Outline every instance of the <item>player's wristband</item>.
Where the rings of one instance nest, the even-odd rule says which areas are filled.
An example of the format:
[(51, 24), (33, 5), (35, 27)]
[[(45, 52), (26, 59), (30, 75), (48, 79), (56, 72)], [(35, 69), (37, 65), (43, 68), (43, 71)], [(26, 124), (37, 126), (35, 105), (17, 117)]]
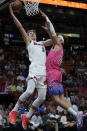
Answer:
[(53, 25), (48, 17), (46, 17), (46, 21), (50, 23), (50, 31), (52, 35), (52, 36), (56, 36), (56, 33), (54, 28)]

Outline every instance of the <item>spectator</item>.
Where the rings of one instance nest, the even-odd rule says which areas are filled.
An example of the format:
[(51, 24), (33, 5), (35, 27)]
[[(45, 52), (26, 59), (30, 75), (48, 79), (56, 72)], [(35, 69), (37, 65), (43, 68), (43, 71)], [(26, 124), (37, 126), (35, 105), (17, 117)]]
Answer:
[(19, 72), (21, 73), (17, 76), (17, 80), (24, 81), (25, 79), (23, 75), (22, 76), (22, 72)]
[(1, 110), (0, 113), (0, 131), (3, 131), (3, 118)]
[(14, 82), (13, 80), (10, 86), (9, 84), (9, 91), (13, 92), (16, 91), (16, 87)]
[(21, 80), (19, 83), (18, 81), (18, 84), (16, 88), (17, 91), (22, 92), (24, 91), (24, 84)]
[(40, 112), (35, 112), (31, 119), (36, 125), (37, 123), (37, 126), (44, 124), (43, 123), (42, 119), (39, 113)]

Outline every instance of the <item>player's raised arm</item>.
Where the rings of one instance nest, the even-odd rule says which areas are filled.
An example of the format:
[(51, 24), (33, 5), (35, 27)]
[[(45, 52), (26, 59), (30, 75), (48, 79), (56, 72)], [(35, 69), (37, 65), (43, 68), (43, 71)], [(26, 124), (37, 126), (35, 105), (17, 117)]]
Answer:
[[(47, 32), (49, 35), (49, 36), (51, 39), (53, 43), (54, 44), (58, 44), (58, 37), (57, 36), (54, 28), (53, 25), (48, 17), (45, 13), (40, 10), (39, 10), (43, 18), (44, 17), (46, 19), (46, 23), (47, 23), (46, 27), (43, 27)], [(49, 25), (48, 26), (48, 24), (49, 24)]]
[(24, 41), (26, 44), (27, 46), (31, 41), (31, 39), (30, 39), (22, 25), (15, 15), (12, 8), (12, 4), (10, 4), (9, 7), (10, 13), (12, 17), (14, 22), (19, 30), (24, 40)]

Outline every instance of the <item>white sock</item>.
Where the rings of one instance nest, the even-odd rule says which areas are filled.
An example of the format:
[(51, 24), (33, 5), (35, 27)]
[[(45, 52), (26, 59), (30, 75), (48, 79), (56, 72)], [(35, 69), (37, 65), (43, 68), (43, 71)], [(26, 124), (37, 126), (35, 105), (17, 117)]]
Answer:
[(19, 102), (18, 101), (12, 111), (18, 111), (18, 109), (20, 106)]
[(30, 108), (29, 112), (27, 113), (26, 117), (30, 119), (33, 114), (35, 111), (34, 109)]
[(72, 109), (74, 108), (70, 107), (67, 109), (68, 112), (72, 114), (72, 115), (76, 117), (77, 116), (77, 112)]

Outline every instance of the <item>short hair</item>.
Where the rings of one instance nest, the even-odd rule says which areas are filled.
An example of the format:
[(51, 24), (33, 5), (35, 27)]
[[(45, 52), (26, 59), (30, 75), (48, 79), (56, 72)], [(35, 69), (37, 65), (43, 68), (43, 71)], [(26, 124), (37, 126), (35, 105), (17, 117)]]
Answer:
[(27, 32), (28, 36), (30, 32), (34, 32), (36, 35), (36, 30), (31, 29), (33, 30), (28, 30)]

